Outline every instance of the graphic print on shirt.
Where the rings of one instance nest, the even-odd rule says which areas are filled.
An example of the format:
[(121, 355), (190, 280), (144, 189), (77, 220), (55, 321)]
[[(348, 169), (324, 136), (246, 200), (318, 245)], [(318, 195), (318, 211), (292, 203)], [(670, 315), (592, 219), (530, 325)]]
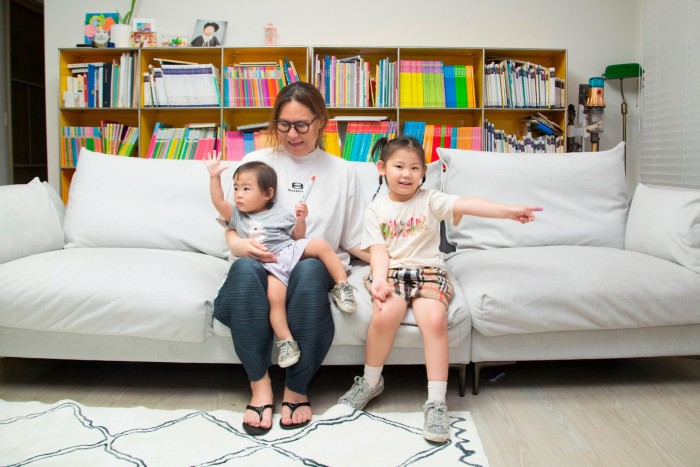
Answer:
[(426, 222), (426, 216), (422, 216), (420, 217), (410, 217), (407, 219), (391, 219), (380, 223), (380, 230), (384, 240), (395, 238), (404, 238), (417, 235), (422, 232), (429, 230), (429, 228)]
[(257, 221), (250, 221), (250, 232), (249, 234), (250, 238), (260, 243), (264, 243), (266, 236), (261, 222)]

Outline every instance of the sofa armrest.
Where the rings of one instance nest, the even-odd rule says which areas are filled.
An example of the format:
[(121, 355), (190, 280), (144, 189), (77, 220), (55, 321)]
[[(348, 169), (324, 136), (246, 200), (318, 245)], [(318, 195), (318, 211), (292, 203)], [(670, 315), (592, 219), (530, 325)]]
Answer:
[(37, 177), (29, 183), (24, 185), (0, 186), (0, 242), (0, 264), (34, 254), (60, 249), (64, 247), (64, 235), (61, 227), (60, 214), (54, 203), (51, 199), (46, 187), (42, 185)]
[(650, 186), (639, 183), (635, 191), (626, 225), (625, 240), (625, 249), (650, 255), (682, 265), (700, 274), (700, 190), (695, 190), (658, 186)]

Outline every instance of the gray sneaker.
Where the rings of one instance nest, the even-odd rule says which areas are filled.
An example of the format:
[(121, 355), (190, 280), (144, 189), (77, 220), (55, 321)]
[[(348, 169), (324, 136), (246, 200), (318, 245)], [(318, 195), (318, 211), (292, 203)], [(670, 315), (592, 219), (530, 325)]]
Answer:
[(450, 438), (449, 429), (449, 425), (447, 407), (444, 403), (430, 401), (423, 406), (424, 414), (424, 422), (423, 435), (426, 440), (441, 443), (445, 442)]
[(298, 345), (296, 341), (292, 339), (285, 340), (279, 341), (278, 340), (277, 345), (279, 349), (278, 363), (279, 367), (284, 368), (288, 367), (298, 362), (301, 354)]
[(379, 384), (375, 387), (369, 387), (364, 378), (364, 377), (357, 376), (354, 380), (355, 381), (351, 389), (347, 392), (339, 399), (338, 403), (350, 406), (358, 410), (362, 410), (371, 399), (381, 394), (384, 388), (384, 380), (382, 375), (380, 378)]
[(347, 313), (352, 313), (356, 311), (357, 305), (355, 299), (353, 290), (357, 289), (347, 282), (339, 284), (336, 284), (331, 291), (332, 297), (334, 301), (340, 310)]

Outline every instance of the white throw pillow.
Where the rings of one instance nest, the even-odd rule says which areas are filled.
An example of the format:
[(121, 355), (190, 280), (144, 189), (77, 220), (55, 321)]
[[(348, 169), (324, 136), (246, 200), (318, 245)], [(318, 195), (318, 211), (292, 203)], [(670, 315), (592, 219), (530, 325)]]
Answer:
[(581, 245), (623, 248), (626, 218), (628, 210), (623, 162), (624, 142), (612, 150), (589, 153), (541, 154), (509, 154), (438, 148), (438, 154), (447, 167), (444, 192), (465, 197), (478, 197), (501, 203), (543, 207), (543, 212), (538, 212), (536, 222), (525, 225), (509, 220), (464, 216), (459, 226), (447, 225), (447, 240), (459, 250), (556, 245)]
[(16, 185), (0, 186), (0, 217), (2, 224), (0, 231), (0, 264), (34, 254), (55, 250), (62, 249), (64, 245), (64, 235), (60, 225), (59, 216), (47, 192), (37, 177), (25, 185)]
[(51, 201), (55, 209), (59, 219), (62, 226), (65, 215), (65, 206), (60, 196), (56, 190), (48, 183), (44, 181), (42, 185), (46, 191), (50, 201)]
[(687, 190), (669, 187), (649, 186), (640, 183), (636, 189), (630, 209), (625, 238), (625, 249), (651, 255), (677, 263), (686, 267), (700, 274), (700, 190)]
[[(218, 214), (211, 202), (209, 190), (209, 173), (201, 160), (171, 160), (134, 158), (100, 154), (82, 148), (78, 164), (72, 181), (64, 224), (66, 239), (66, 248), (79, 247), (112, 247), (151, 248), (200, 252), (223, 258), (228, 257), (228, 248), (225, 241), (224, 230), (215, 220)], [(231, 183), (232, 169), (228, 169), (221, 177), (225, 193)], [(234, 166), (238, 164), (225, 162), (225, 165)]]

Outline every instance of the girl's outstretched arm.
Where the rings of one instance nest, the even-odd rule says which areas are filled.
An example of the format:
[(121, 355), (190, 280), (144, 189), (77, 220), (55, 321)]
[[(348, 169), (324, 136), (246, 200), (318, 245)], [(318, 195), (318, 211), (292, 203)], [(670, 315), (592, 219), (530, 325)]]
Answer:
[(535, 220), (535, 212), (544, 210), (540, 207), (508, 205), (494, 202), (479, 198), (465, 198), (461, 197), (455, 203), (453, 209), (454, 217), (458, 218), (463, 215), (467, 215), (480, 217), (510, 219), (522, 223), (527, 223)]

